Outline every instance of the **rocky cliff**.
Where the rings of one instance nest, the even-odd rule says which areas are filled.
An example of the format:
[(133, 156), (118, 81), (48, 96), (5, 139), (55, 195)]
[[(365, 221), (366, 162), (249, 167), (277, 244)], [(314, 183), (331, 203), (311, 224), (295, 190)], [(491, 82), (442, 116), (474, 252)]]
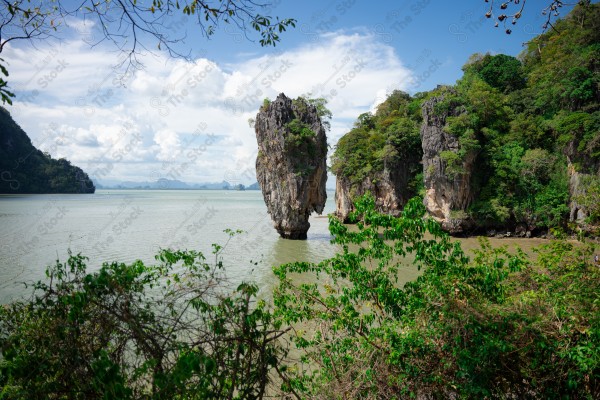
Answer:
[(49, 154), (45, 153), (34, 147), (29, 137), (12, 118), (7, 110), (0, 106), (0, 193), (5, 194), (32, 193), (94, 193), (95, 187), (88, 175), (80, 168), (73, 165), (66, 159), (53, 159)]
[[(598, 208), (597, 188), (600, 181), (600, 166), (590, 162), (583, 157), (578, 158), (584, 161), (579, 163), (580, 167), (584, 171), (578, 171), (575, 167), (571, 160), (575, 152), (571, 150), (575, 147), (572, 143), (567, 151), (567, 170), (569, 181), (569, 222), (575, 223), (579, 230), (596, 237), (600, 232), (600, 228), (597, 221), (590, 221), (591, 209)], [(588, 161), (586, 165), (585, 161)]]
[(396, 216), (400, 213), (401, 209), (414, 194), (408, 188), (410, 178), (410, 167), (401, 163), (376, 174), (373, 178), (367, 177), (363, 181), (356, 185), (352, 185), (349, 179), (342, 176), (337, 176), (335, 195), (336, 199), (336, 215), (344, 221), (347, 221), (348, 216), (354, 209), (353, 204), (353, 200), (367, 193), (371, 193), (375, 198), (377, 210), (383, 213)]
[(439, 221), (447, 232), (457, 235), (482, 234), (493, 236), (536, 236), (566, 232), (600, 238), (600, 87), (596, 79), (600, 73), (598, 58), (600, 3), (575, 6), (568, 17), (556, 21), (556, 28), (531, 41), (518, 58), (502, 54), (473, 54), (462, 67), (464, 75), (452, 86), (440, 85), (431, 91), (409, 94), (395, 89), (373, 112), (360, 113), (346, 134), (339, 139), (331, 159), (331, 169), (338, 179), (337, 192), (338, 215), (344, 219), (352, 209), (351, 202), (361, 193), (372, 192), (380, 210), (394, 215), (403, 202), (397, 196), (398, 185), (393, 177), (403, 166), (398, 162), (418, 154), (419, 168), (410, 172), (409, 184), (414, 194), (422, 197), (429, 215)]
[(360, 115), (349, 132), (339, 139), (331, 159), (331, 170), (337, 176), (336, 189), (336, 215), (344, 221), (353, 209), (353, 202), (359, 197), (367, 193), (374, 195), (377, 211), (396, 216), (409, 199), (417, 195), (422, 179), (421, 173), (422, 169), (421, 164), (422, 154), (419, 129), (421, 122), (420, 104), (414, 101), (407, 93), (397, 90), (390, 93), (386, 100), (378, 105), (375, 113), (364, 113)]
[[(445, 230), (454, 234), (463, 232), (469, 227), (470, 222), (465, 211), (473, 199), (471, 180), (477, 154), (473, 151), (460, 154), (460, 144), (458, 138), (444, 130), (447, 117), (459, 115), (462, 110), (451, 107), (435, 107), (444, 100), (446, 95), (442, 94), (424, 102), (422, 109), (423, 122), (421, 128), (421, 137), (423, 153), (423, 164), (424, 186), (425, 190), (424, 203), (429, 214), (440, 223)], [(452, 154), (456, 155), (455, 162), (459, 165), (451, 173), (448, 169), (448, 160)]]
[(569, 212), (569, 222), (575, 222), (582, 225), (587, 217), (587, 214), (583, 205), (576, 200), (577, 196), (580, 196), (583, 192), (581, 182), (581, 175), (575, 168), (572, 163), (568, 160), (569, 191), (570, 195)]
[(265, 103), (257, 115), (255, 122), (255, 131), (259, 148), (256, 163), (257, 179), (262, 191), (265, 202), (275, 228), (283, 238), (296, 239), (306, 239), (310, 224), (308, 220), (312, 212), (322, 213), (326, 199), (325, 187), (327, 176), (326, 162), (327, 148), (326, 134), (316, 108), (301, 98), (293, 101), (282, 93), (274, 101)]

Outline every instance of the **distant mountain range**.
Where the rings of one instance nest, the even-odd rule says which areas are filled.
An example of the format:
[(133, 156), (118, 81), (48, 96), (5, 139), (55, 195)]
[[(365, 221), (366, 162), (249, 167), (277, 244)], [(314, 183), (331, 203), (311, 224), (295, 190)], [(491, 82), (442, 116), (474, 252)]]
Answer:
[(153, 190), (260, 190), (258, 183), (247, 186), (240, 184), (232, 184), (226, 181), (205, 183), (188, 183), (178, 180), (172, 180), (161, 178), (155, 181), (143, 181), (139, 182), (135, 181), (115, 181), (95, 182), (96, 189), (130, 189)]

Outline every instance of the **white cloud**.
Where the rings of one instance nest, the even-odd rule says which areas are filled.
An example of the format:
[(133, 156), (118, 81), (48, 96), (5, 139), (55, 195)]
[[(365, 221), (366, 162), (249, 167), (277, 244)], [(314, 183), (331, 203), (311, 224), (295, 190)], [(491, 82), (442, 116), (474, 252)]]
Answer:
[(64, 21), (66, 26), (72, 29), (77, 33), (81, 35), (82, 34), (92, 34), (93, 30), (96, 25), (96, 22), (92, 20), (84, 20), (79, 18), (71, 17), (67, 17)]
[(157, 132), (154, 136), (154, 141), (158, 146), (157, 159), (161, 161), (168, 161), (175, 162), (181, 155), (181, 145), (178, 134), (171, 130), (165, 129)]
[[(190, 62), (149, 55), (144, 58), (144, 69), (127, 71), (113, 67), (121, 61), (118, 55), (98, 47), (92, 49), (82, 40), (66, 41), (60, 45), (31, 49), (9, 47), (3, 52), (11, 71), (10, 82), (18, 96), (10, 112), (35, 143), (54, 134), (63, 138), (60, 144), (46, 147), (53, 156), (68, 158), (99, 179), (146, 180), (176, 175), (177, 179), (192, 182), (228, 179), (248, 183), (254, 182), (254, 161), (257, 146), (253, 130), (246, 121), (254, 117), (264, 97), (273, 98), (282, 91), (291, 98), (305, 94), (327, 98), (334, 116), (328, 142), (333, 145), (350, 127), (358, 115), (373, 108), (384, 99), (389, 87), (407, 90), (413, 77), (411, 71), (405, 68), (392, 47), (379, 41), (372, 34), (338, 32), (323, 34), (316, 41), (291, 50), (258, 56), (254, 55), (233, 64), (219, 65), (202, 57)], [(75, 22), (71, 25), (83, 31), (88, 28)]]

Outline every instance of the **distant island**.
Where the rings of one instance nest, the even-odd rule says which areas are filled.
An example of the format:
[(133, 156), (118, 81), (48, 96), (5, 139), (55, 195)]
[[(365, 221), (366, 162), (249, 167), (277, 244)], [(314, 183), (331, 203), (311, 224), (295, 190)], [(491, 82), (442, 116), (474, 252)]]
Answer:
[(80, 168), (72, 164), (64, 158), (54, 159), (47, 153), (42, 152), (34, 146), (28, 136), (12, 118), (7, 110), (0, 106), (0, 194), (69, 193), (95, 193), (95, 185), (86, 173)]
[(236, 190), (240, 191), (249, 190), (261, 190), (257, 182), (247, 186), (240, 184), (233, 184), (228, 181), (204, 183), (188, 183), (178, 180), (170, 180), (165, 178), (161, 178), (154, 181), (127, 181), (95, 182), (95, 186), (99, 189), (128, 190)]
[(96, 189), (126, 190), (124, 189), (146, 190), (261, 190), (257, 182), (249, 185), (231, 183), (224, 180), (219, 182), (188, 183), (178, 180), (173, 180), (162, 178), (152, 181), (117, 181), (95, 182), (80, 168), (72, 164), (64, 158), (54, 159), (48, 154), (36, 148), (27, 134), (13, 119), (8, 111), (0, 106), (0, 194), (47, 194), (70, 193), (94, 193)]

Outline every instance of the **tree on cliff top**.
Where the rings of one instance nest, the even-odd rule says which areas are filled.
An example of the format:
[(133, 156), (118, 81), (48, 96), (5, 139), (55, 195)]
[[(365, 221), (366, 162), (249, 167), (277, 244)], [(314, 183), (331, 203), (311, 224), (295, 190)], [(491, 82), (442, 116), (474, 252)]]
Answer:
[(462, 69), (466, 72), (470, 71), (475, 73), (489, 85), (506, 93), (525, 87), (526, 81), (521, 62), (516, 58), (508, 55), (500, 54), (492, 56), (489, 53), (483, 56), (476, 54), (472, 56), (467, 64)]
[(326, 130), (330, 130), (331, 125), (329, 120), (332, 118), (332, 113), (327, 107), (328, 100), (322, 97), (318, 98), (313, 98), (305, 96), (300, 96), (295, 100), (295, 104), (299, 104), (299, 102), (303, 101), (307, 104), (316, 108), (317, 114), (321, 120), (322, 125)]
[[(149, 2), (138, 2), (134, 0), (82, 0), (73, 5), (63, 0), (0, 0), (0, 55), (6, 44), (16, 40), (46, 39), (57, 34), (60, 28), (67, 25), (67, 18), (72, 17), (82, 18), (101, 27), (102, 37), (91, 46), (107, 41), (126, 54), (123, 63), (137, 64), (139, 52), (157, 46), (159, 50), (164, 50), (172, 57), (188, 57), (175, 47), (185, 37), (171, 37), (169, 27), (164, 23), (176, 14), (182, 14), (194, 19), (202, 36), (209, 37), (215, 33), (218, 26), (222, 24), (232, 24), (239, 28), (250, 41), (249, 31), (254, 31), (260, 35), (259, 43), (263, 46), (275, 46), (280, 40), (280, 34), (297, 22), (293, 19), (281, 19), (262, 14), (256, 11), (270, 3), (261, 1), (249, 0), (156, 0)], [(0, 63), (0, 93), (3, 103), (11, 103), (11, 99), (14, 95), (7, 88), (8, 71)]]
[(352, 129), (338, 141), (335, 151), (332, 157), (332, 171), (339, 177), (348, 178), (352, 184), (358, 184), (368, 177), (375, 178), (375, 174), (384, 170), (386, 166), (394, 166), (399, 160), (420, 160), (422, 152), (419, 134), (419, 125), (421, 121), (420, 106), (420, 99), (411, 97), (408, 93), (396, 90), (390, 94), (386, 100), (378, 106), (375, 114), (365, 113), (359, 116)]

